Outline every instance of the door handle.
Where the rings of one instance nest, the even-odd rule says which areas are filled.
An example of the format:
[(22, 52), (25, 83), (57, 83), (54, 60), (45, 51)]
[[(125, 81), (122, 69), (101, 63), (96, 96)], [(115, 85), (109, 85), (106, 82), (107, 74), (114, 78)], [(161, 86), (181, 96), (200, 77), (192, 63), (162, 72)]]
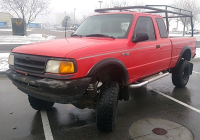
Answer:
[(160, 45), (156, 45), (156, 47), (158, 50), (161, 46)]

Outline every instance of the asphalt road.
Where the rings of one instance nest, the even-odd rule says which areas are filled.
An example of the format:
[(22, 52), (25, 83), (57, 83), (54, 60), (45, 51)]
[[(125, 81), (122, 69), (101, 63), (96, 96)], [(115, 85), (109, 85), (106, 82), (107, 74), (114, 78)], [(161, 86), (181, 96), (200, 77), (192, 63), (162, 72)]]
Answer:
[[(70, 104), (66, 105), (56, 103), (51, 111), (43, 111), (42, 113), (31, 108), (27, 99), (27, 95), (18, 90), (6, 76), (0, 75), (0, 133), (0, 139), (7, 140), (44, 140), (46, 136), (52, 137), (55, 140), (67, 139), (74, 140), (85, 139), (89, 140), (114, 139), (118, 140), (125, 139), (133, 139), (129, 133), (130, 128), (132, 124), (140, 120), (145, 119), (154, 118), (158, 119), (159, 118), (172, 121), (181, 124), (190, 130), (193, 134), (195, 140), (200, 140), (200, 119), (200, 113), (182, 105), (154, 91), (161, 92), (175, 99), (193, 107), (198, 110), (200, 110), (200, 92), (199, 94), (200, 86), (199, 80), (200, 76), (200, 59), (193, 59), (194, 67), (194, 71), (190, 78), (188, 85), (184, 88), (180, 89), (174, 87), (171, 81), (171, 75), (150, 84), (146, 87), (136, 90), (131, 90), (130, 99), (128, 102), (120, 101), (118, 107), (117, 124), (115, 130), (111, 133), (100, 132), (96, 127), (96, 110), (86, 109), (80, 110)], [(9, 52), (14, 48), (22, 44), (18, 44), (16, 45), (0, 45), (0, 52)], [(57, 38), (62, 38), (63, 32), (54, 33)], [(50, 34), (49, 31), (44, 30), (40, 32), (42, 33)], [(54, 35), (52, 30), (50, 35)], [(40, 33), (38, 30), (36, 33)], [(45, 113), (47, 116), (45, 119)]]
[(55, 104), (53, 109), (51, 111), (47, 111), (47, 114), (51, 132), (46, 128), (44, 117), (40, 112), (36, 111), (30, 107), (27, 97), (27, 95), (18, 90), (6, 76), (0, 76), (0, 132), (1, 139), (12, 140), (44, 140), (46, 135), (51, 135), (54, 140), (68, 139), (71, 140), (90, 140), (115, 139), (117, 140), (132, 139), (129, 133), (129, 129), (134, 122), (144, 119), (155, 118), (159, 118), (172, 121), (181, 124), (191, 131), (194, 137), (194, 140), (200, 140), (200, 112), (195, 111), (159, 94), (159, 93), (154, 91), (159, 91), (170, 97), (172, 97), (197, 109), (200, 110), (200, 85), (199, 81), (200, 77), (200, 59), (193, 59), (194, 67), (194, 71), (190, 78), (190, 80), (186, 87), (181, 89), (174, 87), (171, 81), (171, 75), (150, 84), (146, 87), (136, 90), (131, 90), (130, 99), (128, 102), (120, 101), (118, 107), (117, 124), (115, 130), (110, 133), (101, 132), (96, 128), (95, 119), (96, 111), (89, 109), (80, 110), (70, 104), (66, 105), (60, 104)]

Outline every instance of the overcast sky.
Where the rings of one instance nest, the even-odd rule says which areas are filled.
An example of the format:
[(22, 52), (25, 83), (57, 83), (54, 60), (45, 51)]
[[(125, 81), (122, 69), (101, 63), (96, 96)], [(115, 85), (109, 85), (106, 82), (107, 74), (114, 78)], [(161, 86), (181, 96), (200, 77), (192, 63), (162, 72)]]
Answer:
[(108, 6), (113, 1), (121, 2), (119, 1), (125, 1), (131, 5), (135, 4), (136, 3), (141, 3), (144, 5), (148, 4), (153, 5), (166, 5), (170, 4), (172, 0), (136, 0), (138, 1), (130, 0), (51, 0), (51, 2), (50, 6), (51, 12), (48, 16), (49, 17), (38, 17), (35, 22), (46, 22), (53, 23), (54, 25), (55, 21), (56, 13), (62, 13), (66, 12), (69, 16), (73, 16), (70, 18), (73, 19), (74, 11), (75, 8), (75, 18), (78, 19), (82, 19), (84, 14), (86, 16), (93, 14), (95, 14), (94, 11), (94, 9), (96, 9), (100, 7), (100, 3), (97, 1), (103, 1), (101, 5), (102, 8), (104, 8), (106, 4)]

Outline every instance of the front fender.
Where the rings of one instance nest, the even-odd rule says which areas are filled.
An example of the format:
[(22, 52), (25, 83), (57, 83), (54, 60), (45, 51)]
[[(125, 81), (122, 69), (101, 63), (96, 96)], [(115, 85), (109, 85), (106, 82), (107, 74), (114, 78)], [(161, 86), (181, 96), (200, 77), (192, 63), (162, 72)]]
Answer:
[(87, 76), (91, 76), (95, 75), (98, 71), (99, 70), (104, 67), (110, 65), (116, 65), (120, 67), (122, 69), (125, 76), (125, 84), (128, 85), (129, 83), (129, 76), (128, 71), (126, 67), (123, 62), (115, 58), (106, 58), (108, 59), (104, 59), (99, 62), (92, 67), (87, 74)]

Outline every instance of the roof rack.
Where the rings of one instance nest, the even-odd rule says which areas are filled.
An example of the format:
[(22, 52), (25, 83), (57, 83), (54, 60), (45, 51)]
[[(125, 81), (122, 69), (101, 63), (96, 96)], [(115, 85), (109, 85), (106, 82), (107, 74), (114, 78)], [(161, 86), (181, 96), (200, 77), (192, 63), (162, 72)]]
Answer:
[[(115, 10), (124, 11), (129, 11), (133, 9), (145, 9), (150, 11), (145, 11), (145, 13), (165, 13), (165, 17), (162, 18), (166, 18), (166, 22), (168, 34), (169, 32), (169, 23), (168, 18), (183, 18), (190, 17), (191, 23), (192, 34), (191, 34), (193, 37), (193, 30), (192, 11), (190, 11), (174, 7), (166, 5), (147, 5), (145, 6), (135, 6), (121, 7), (109, 8), (99, 9), (95, 9), (95, 12), (104, 13), (112, 11), (117, 11)], [(168, 16), (169, 12), (170, 14), (174, 14), (176, 16)], [(166, 9), (156, 8), (154, 7), (163, 7)], [(168, 10), (168, 8), (170, 8), (174, 10), (172, 11)], [(184, 26), (184, 32), (185, 30), (185, 24)], [(133, 12), (135, 11), (130, 11)]]

